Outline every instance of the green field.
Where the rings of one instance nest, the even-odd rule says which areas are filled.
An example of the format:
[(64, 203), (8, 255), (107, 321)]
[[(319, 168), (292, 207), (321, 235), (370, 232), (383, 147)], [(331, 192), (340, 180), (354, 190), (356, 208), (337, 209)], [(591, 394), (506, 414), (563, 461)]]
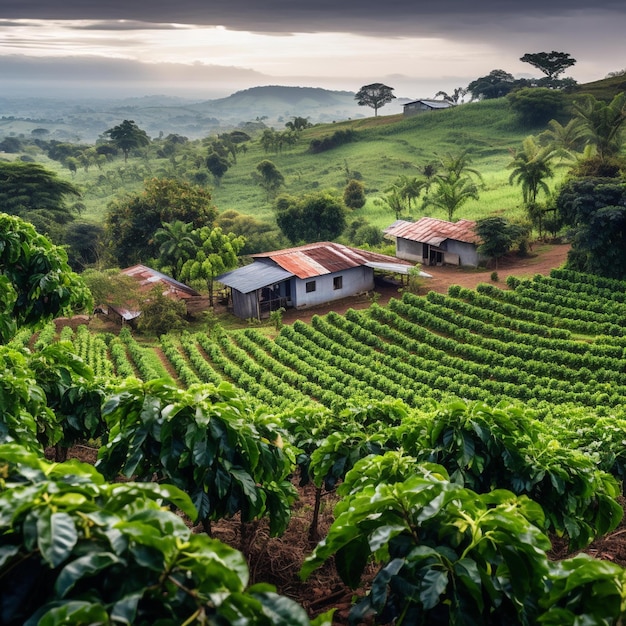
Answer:
[[(512, 220), (524, 215), (520, 189), (509, 184), (511, 151), (520, 148), (523, 138), (542, 129), (527, 129), (520, 126), (504, 99), (466, 104), (455, 108), (405, 118), (401, 115), (373, 117), (314, 126), (301, 132), (298, 143), (278, 153), (265, 153), (257, 138), (247, 143), (218, 186), (211, 185), (213, 199), (220, 212), (232, 209), (264, 221), (273, 221), (272, 203), (253, 177), (257, 163), (265, 159), (271, 160), (285, 177), (285, 186), (281, 191), (295, 196), (323, 189), (335, 189), (341, 192), (349, 175), (361, 179), (366, 189), (367, 205), (352, 215), (364, 217), (377, 227), (385, 228), (396, 216), (376, 204), (375, 199), (385, 194), (400, 176), (419, 176), (421, 168), (446, 156), (468, 150), (472, 160), (471, 166), (479, 171), (485, 181), (478, 200), (470, 200), (455, 217), (473, 219), (495, 214), (504, 214)], [(145, 177), (186, 177), (191, 170), (202, 169), (207, 150), (205, 139), (189, 142), (173, 159), (158, 158), (154, 143), (144, 156), (132, 156), (126, 165), (120, 157), (99, 167), (78, 168), (75, 175), (33, 148), (28, 148), (28, 155), (73, 181), (82, 191), (86, 209), (81, 218), (102, 223), (109, 202), (116, 197), (139, 191)], [(355, 132), (355, 141), (318, 154), (311, 154), (308, 149), (311, 140), (328, 137), (337, 131), (350, 129)], [(402, 217), (418, 218), (425, 214), (419, 202)], [(439, 215), (431, 211), (432, 216), (446, 218), (441, 211)], [(200, 166), (191, 165), (199, 159)]]

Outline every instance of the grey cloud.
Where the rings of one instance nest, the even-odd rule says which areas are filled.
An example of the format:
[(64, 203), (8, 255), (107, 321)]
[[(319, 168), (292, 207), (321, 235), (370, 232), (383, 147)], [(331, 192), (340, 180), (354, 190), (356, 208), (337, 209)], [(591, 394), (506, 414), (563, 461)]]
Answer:
[(349, 32), (373, 35), (435, 35), (448, 32), (469, 33), (497, 28), (516, 29), (515, 21), (533, 18), (568, 16), (606, 11), (626, 16), (626, 4), (621, 0), (602, 0), (591, 4), (586, 0), (529, 0), (523, 3), (506, 0), (480, 0), (470, 3), (465, 0), (440, 0), (433, 2), (422, 0), (311, 0), (303, 2), (299, 0), (192, 0), (108, 0), (104, 2), (93, 2), (82, 0), (4, 0), (2, 10), (4, 18), (73, 19), (118, 20), (123, 19), (140, 22), (221, 25), (231, 29), (270, 33), (301, 32)]
[(126, 20), (95, 20), (85, 24), (73, 24), (69, 25), (70, 30), (120, 31), (153, 30), (177, 30), (181, 27), (168, 23), (152, 23), (144, 21)]

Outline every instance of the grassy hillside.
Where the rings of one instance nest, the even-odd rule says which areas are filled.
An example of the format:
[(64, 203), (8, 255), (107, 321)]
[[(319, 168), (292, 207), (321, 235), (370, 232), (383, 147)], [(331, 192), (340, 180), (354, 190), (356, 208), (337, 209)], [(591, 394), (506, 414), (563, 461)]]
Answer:
[[(214, 202), (220, 211), (234, 209), (262, 220), (273, 220), (272, 203), (254, 179), (256, 165), (265, 158), (271, 160), (286, 178), (283, 192), (295, 195), (330, 188), (342, 191), (348, 176), (360, 178), (366, 187), (367, 205), (357, 213), (382, 229), (395, 219), (395, 215), (374, 201), (386, 193), (399, 176), (418, 176), (422, 167), (446, 155), (467, 149), (471, 152), (474, 167), (481, 172), (485, 185), (478, 201), (470, 201), (456, 217), (472, 219), (501, 212), (512, 218), (522, 216), (520, 189), (508, 184), (509, 172), (506, 168), (512, 152), (533, 129), (521, 128), (504, 100), (491, 100), (406, 118), (401, 115), (383, 115), (328, 124), (318, 124), (303, 131), (297, 144), (281, 153), (265, 153), (257, 138), (249, 143), (223, 178), (220, 185), (212, 188)], [(103, 219), (108, 202), (117, 195), (138, 190), (146, 177), (184, 175), (194, 155), (203, 160), (207, 153), (207, 146), (200, 140), (188, 144), (187, 155), (178, 155), (173, 161), (150, 155), (146, 158), (131, 158), (126, 166), (120, 158), (104, 166), (102, 170), (92, 167), (87, 171), (80, 168), (72, 179), (84, 192), (85, 218), (97, 222)], [(353, 130), (355, 141), (318, 154), (309, 153), (310, 140), (331, 137), (338, 130)], [(70, 179), (68, 170), (39, 154), (34, 156)], [(414, 207), (412, 213), (403, 217), (419, 217), (425, 212)]]
[[(523, 217), (521, 188), (509, 184), (509, 165), (513, 150), (519, 149), (526, 135), (539, 133), (542, 129), (521, 126), (505, 98), (466, 104), (457, 107), (405, 118), (401, 115), (385, 115), (385, 107), (378, 117), (371, 117), (372, 109), (359, 107), (363, 113), (371, 116), (324, 124), (317, 124), (303, 131), (297, 144), (278, 153), (266, 153), (258, 140), (264, 126), (262, 120), (241, 126), (254, 137), (245, 147), (218, 186), (211, 188), (214, 201), (220, 212), (232, 209), (265, 221), (273, 222), (273, 205), (254, 178), (257, 164), (264, 159), (270, 159), (285, 177), (284, 192), (295, 195), (330, 188), (342, 191), (348, 177), (360, 178), (366, 187), (367, 203), (355, 216), (363, 216), (377, 227), (385, 228), (396, 216), (377, 202), (400, 176), (417, 176), (424, 166), (450, 154), (468, 150), (473, 160), (472, 166), (482, 174), (484, 185), (478, 200), (471, 200), (457, 213), (456, 218), (477, 219), (488, 215), (503, 214), (512, 219)], [(93, 166), (87, 171), (80, 168), (72, 179), (83, 191), (86, 211), (83, 217), (94, 222), (102, 222), (109, 201), (118, 195), (139, 190), (144, 179), (153, 176), (187, 176), (192, 169), (206, 173), (203, 163), (208, 151), (208, 140), (190, 141), (183, 151), (171, 158), (158, 158), (156, 143), (145, 157), (134, 157), (126, 164), (119, 158), (99, 169)], [(608, 99), (624, 87), (624, 76), (595, 82), (572, 89), (571, 97), (587, 92)], [(331, 137), (336, 131), (354, 131), (354, 141), (318, 154), (308, 151), (311, 140)], [(69, 171), (40, 153), (28, 152), (30, 156), (61, 172), (64, 177), (70, 178)], [(418, 218), (425, 214), (446, 218), (443, 212), (424, 211), (419, 201), (405, 217)], [(244, 92), (221, 101), (232, 105), (248, 95)], [(299, 101), (294, 102), (292, 114), (298, 116), (298, 103), (307, 98), (306, 90), (302, 90)], [(565, 171), (564, 167), (550, 183), (553, 190)], [(276, 131), (286, 130), (282, 122), (273, 126)], [(260, 112), (263, 99), (270, 96), (260, 92)], [(276, 93), (266, 104), (275, 103)], [(174, 106), (170, 111), (174, 117), (178, 109)], [(207, 136), (216, 131), (206, 127)], [(4, 155), (8, 158), (16, 158), (20, 155)]]

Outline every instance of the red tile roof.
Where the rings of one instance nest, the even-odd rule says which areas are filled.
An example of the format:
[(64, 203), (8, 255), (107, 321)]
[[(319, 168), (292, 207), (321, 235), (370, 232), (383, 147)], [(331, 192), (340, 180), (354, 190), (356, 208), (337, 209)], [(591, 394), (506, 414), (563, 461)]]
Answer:
[(475, 232), (476, 222), (462, 219), (454, 223), (431, 217), (423, 217), (415, 223), (399, 219), (384, 230), (385, 234), (395, 237), (437, 246), (447, 239), (450, 239), (467, 243), (480, 244), (481, 240)]

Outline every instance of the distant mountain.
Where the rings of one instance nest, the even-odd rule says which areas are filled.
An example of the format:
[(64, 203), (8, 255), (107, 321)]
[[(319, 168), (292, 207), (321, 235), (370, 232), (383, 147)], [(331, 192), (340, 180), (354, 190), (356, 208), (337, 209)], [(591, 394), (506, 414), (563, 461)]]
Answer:
[(283, 123), (294, 117), (309, 117), (312, 123), (339, 121), (358, 116), (363, 118), (364, 110), (356, 104), (354, 92), (345, 91), (332, 91), (320, 88), (275, 86), (262, 86), (239, 91), (225, 98), (209, 101), (195, 105), (191, 108), (232, 122), (236, 120), (250, 120), (266, 118), (269, 123)]
[[(132, 119), (152, 137), (174, 133), (193, 139), (230, 130), (250, 122), (262, 122), (269, 127), (281, 128), (294, 117), (306, 117), (312, 123), (325, 123), (372, 116), (373, 109), (358, 106), (352, 91), (335, 91), (311, 87), (260, 86), (236, 92), (225, 98), (203, 101), (156, 95), (132, 98), (97, 100), (63, 100), (0, 96), (0, 136), (28, 134), (35, 128), (45, 128), (50, 131), (49, 138), (57, 138), (64, 141), (80, 141), (92, 143), (106, 130), (126, 119)], [(401, 112), (404, 99), (397, 99), (381, 110), (380, 114), (389, 115)]]

